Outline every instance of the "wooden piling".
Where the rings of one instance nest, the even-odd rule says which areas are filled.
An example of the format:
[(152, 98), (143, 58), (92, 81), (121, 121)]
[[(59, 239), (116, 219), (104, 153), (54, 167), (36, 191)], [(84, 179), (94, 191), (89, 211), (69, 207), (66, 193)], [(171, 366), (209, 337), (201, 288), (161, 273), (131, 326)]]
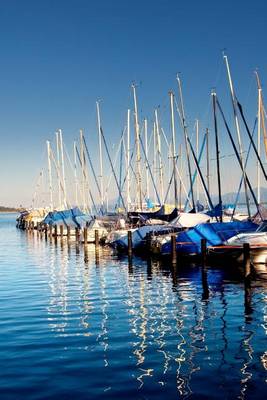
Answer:
[(175, 234), (171, 234), (171, 260), (173, 265), (176, 265), (177, 261), (177, 257), (176, 244), (176, 236)]
[(80, 232), (78, 227), (76, 227), (75, 230), (75, 236), (76, 242), (79, 242), (80, 236)]
[(67, 239), (69, 242), (70, 236), (70, 226), (67, 226)]
[(84, 261), (86, 264), (89, 260), (88, 250), (88, 246), (86, 244), (84, 247)]
[(149, 254), (151, 251), (151, 246), (152, 236), (152, 232), (148, 232), (146, 235), (146, 248)]
[(45, 240), (47, 240), (48, 233), (47, 230), (48, 232), (47, 225), (47, 224), (44, 224), (44, 232)]
[(202, 300), (208, 300), (209, 298), (209, 289), (207, 275), (207, 271), (205, 265), (206, 264), (203, 264), (201, 269), (202, 287), (203, 291), (202, 292)]
[(99, 248), (95, 247), (95, 263), (97, 267), (98, 265), (99, 267), (100, 263)]
[(60, 225), (60, 237), (63, 238), (63, 229), (64, 229), (63, 225)]
[(204, 237), (202, 240), (201, 238), (201, 261), (203, 266), (207, 265), (206, 264), (207, 258), (207, 241)]
[(55, 225), (54, 228), (54, 237), (57, 238), (57, 225)]
[(251, 266), (250, 251), (250, 247), (249, 243), (244, 243), (243, 246), (243, 257), (244, 271), (245, 279), (249, 278), (251, 273)]
[(131, 256), (132, 256), (133, 249), (132, 242), (132, 231), (128, 231), (128, 255)]
[(95, 245), (97, 249), (99, 246), (99, 230), (95, 230)]
[(84, 227), (83, 234), (84, 240), (84, 244), (87, 244), (88, 236), (88, 228), (86, 227)]
[(53, 229), (52, 225), (49, 225), (49, 237), (52, 238), (52, 229)]

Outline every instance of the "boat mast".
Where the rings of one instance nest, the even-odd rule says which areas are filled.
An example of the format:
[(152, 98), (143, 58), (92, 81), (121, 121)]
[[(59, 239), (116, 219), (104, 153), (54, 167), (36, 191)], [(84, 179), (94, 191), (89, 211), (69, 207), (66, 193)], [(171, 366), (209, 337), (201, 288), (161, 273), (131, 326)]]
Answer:
[[(257, 71), (255, 71), (258, 89), (258, 113), (257, 118), (258, 116), (257, 127), (257, 149), (259, 157), (261, 156), (261, 102), (262, 90), (259, 77)], [(260, 183), (261, 185), (260, 165), (259, 161), (257, 161), (257, 198), (258, 204), (260, 204), (261, 198)]]
[[(157, 178), (157, 167), (156, 163), (157, 161), (156, 144), (156, 125), (154, 121), (153, 123), (153, 165), (155, 181), (157, 184), (158, 179)], [(156, 189), (155, 191), (155, 198), (156, 196)]]
[[(183, 167), (182, 160), (182, 144), (180, 144), (179, 149), (180, 166), (180, 170), (179, 185), (179, 210), (182, 211), (182, 165)], [(176, 173), (177, 171), (176, 167), (177, 168), (175, 165)]]
[(67, 207), (67, 202), (66, 185), (65, 173), (64, 156), (63, 141), (62, 134), (62, 130), (60, 129), (58, 130), (59, 134), (60, 145), (61, 155), (61, 167), (62, 171), (63, 189), (64, 203), (64, 207)]
[(82, 178), (82, 184), (83, 202), (83, 210), (85, 213), (87, 208), (86, 199), (86, 185), (85, 166), (85, 160), (84, 147), (83, 132), (81, 128), (80, 130), (80, 156), (81, 160)]
[(209, 130), (210, 129), (206, 128), (206, 171), (207, 187), (209, 194), (210, 192), (210, 169), (209, 152)]
[(130, 209), (131, 200), (130, 197), (130, 109), (128, 109), (127, 112), (127, 153), (126, 151), (127, 157), (127, 210), (129, 213)]
[[(246, 172), (245, 171), (243, 159), (243, 151), (242, 147), (241, 136), (238, 118), (237, 116), (236, 101), (233, 85), (227, 55), (223, 55), (225, 61), (227, 72), (230, 90), (232, 102), (235, 123), (238, 140), (239, 150), (240, 159), (241, 163), (241, 168), (243, 176), (245, 177)], [(251, 215), (249, 201), (247, 186), (247, 182), (245, 178), (244, 181), (244, 186), (246, 202), (249, 220), (251, 217)]]
[(135, 126), (135, 130), (136, 150), (136, 168), (137, 188), (137, 205), (140, 210), (142, 209), (142, 194), (141, 173), (141, 165), (140, 144), (140, 135), (139, 131), (138, 112), (137, 106), (136, 89), (134, 83), (132, 86), (133, 91), (134, 103), (134, 110)]
[(100, 180), (101, 202), (101, 209), (103, 212), (104, 208), (104, 198), (103, 179), (103, 163), (102, 144), (101, 126), (100, 113), (99, 103), (97, 100), (96, 104), (97, 112), (97, 119), (98, 131), (99, 147), (99, 151), (100, 169), (100, 177), (99, 175)]
[(217, 176), (218, 190), (219, 202), (220, 210), (220, 214), (219, 219), (220, 217), (220, 222), (224, 222), (222, 220), (222, 201), (221, 186), (220, 167), (220, 158), (219, 160), (220, 154), (219, 149), (218, 130), (217, 122), (216, 107), (216, 94), (214, 90), (211, 94), (212, 96), (213, 111), (214, 123), (215, 136), (216, 154)]
[[(57, 158), (57, 163), (59, 171), (60, 171), (60, 147), (59, 136), (59, 132), (57, 131), (55, 132), (56, 136), (56, 140)], [(58, 175), (58, 206), (60, 210), (62, 206), (61, 193), (61, 187), (60, 178)]]
[(183, 100), (182, 92), (181, 81), (178, 74), (177, 75), (177, 79), (179, 92), (181, 111), (182, 124), (184, 135), (185, 144), (186, 150), (187, 162), (189, 177), (190, 183), (190, 187), (192, 202), (193, 210), (195, 210), (195, 205), (193, 187), (190, 158), (188, 142), (188, 138), (187, 129), (185, 121), (185, 114)]
[(115, 181), (118, 191), (123, 207), (126, 212), (127, 210), (127, 208), (124, 201), (122, 194), (121, 188), (117, 177), (115, 171), (113, 163), (111, 159), (110, 152), (109, 152), (105, 137), (103, 131), (102, 127), (99, 129), (101, 130), (101, 134), (103, 141), (103, 142), (107, 155), (111, 168), (113, 176), (115, 180)]
[(161, 141), (159, 127), (158, 117), (157, 108), (155, 111), (156, 135), (157, 139), (157, 150), (159, 161), (159, 179), (161, 199), (161, 205), (162, 205), (164, 197), (163, 180), (163, 169), (161, 151)]
[(75, 140), (74, 143), (73, 147), (74, 155), (74, 169), (75, 185), (75, 205), (78, 206), (78, 187), (77, 170), (77, 145)]
[[(199, 154), (199, 121), (200, 120), (196, 119), (196, 154), (198, 160)], [(197, 170), (196, 187), (197, 202), (199, 202), (199, 175)]]
[(51, 152), (50, 146), (50, 142), (48, 141), (46, 141), (47, 147), (48, 165), (48, 169), (49, 183), (50, 201), (50, 211), (53, 211), (53, 198), (52, 183), (52, 179), (51, 162), (51, 156), (50, 152)]
[(145, 165), (146, 171), (146, 195), (149, 200), (150, 195), (149, 190), (149, 175), (148, 158), (148, 137), (147, 124), (147, 120), (145, 117), (144, 122), (144, 130), (145, 148), (145, 155), (146, 161)]
[(260, 109), (261, 119), (260, 117), (261, 123), (261, 127), (262, 125), (264, 143), (266, 158), (267, 156), (267, 135), (265, 125), (266, 112), (265, 111), (263, 101), (262, 90), (260, 81), (259, 76), (257, 71), (255, 71), (256, 76), (257, 80), (258, 89), (261, 89), (259, 90), (260, 98)]
[(174, 188), (174, 192), (175, 208), (179, 209), (178, 208), (178, 199), (177, 180), (176, 161), (176, 149), (175, 132), (174, 113), (174, 95), (172, 91), (169, 92), (170, 98), (171, 120), (172, 141), (172, 150), (173, 166), (173, 170)]

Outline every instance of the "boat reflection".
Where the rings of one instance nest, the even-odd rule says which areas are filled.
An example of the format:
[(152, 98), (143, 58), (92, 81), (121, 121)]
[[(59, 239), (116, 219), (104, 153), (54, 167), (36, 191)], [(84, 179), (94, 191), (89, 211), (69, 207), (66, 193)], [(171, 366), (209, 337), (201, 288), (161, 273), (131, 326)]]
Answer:
[[(76, 245), (58, 241), (50, 245), (44, 241), (40, 241), (36, 235), (28, 235), (29, 250), (36, 259), (36, 264), (48, 278), (49, 300), (47, 310), (49, 327), (52, 332), (62, 338), (70, 338), (78, 335), (81, 339), (79, 346), (88, 352), (88, 363), (97, 353), (98, 363), (107, 370), (112, 371), (120, 362), (125, 370), (131, 369), (131, 377), (142, 397), (152, 385), (163, 390), (174, 387), (179, 398), (186, 398), (198, 392), (205, 399), (205, 388), (200, 383), (209, 377), (210, 388), (221, 387), (220, 398), (237, 398), (244, 399), (250, 396), (256, 374), (263, 373), (255, 370), (255, 359), (261, 359), (262, 371), (267, 371), (267, 352), (258, 348), (258, 341), (266, 340), (267, 328), (266, 302), (267, 298), (266, 281), (253, 281), (244, 283), (243, 275), (229, 268), (203, 267), (196, 265), (178, 265), (174, 267), (157, 260), (144, 260), (134, 257), (130, 259), (114, 255), (110, 249), (99, 249), (96, 254), (94, 245), (79, 246), (79, 252)], [(105, 384), (105, 388), (112, 392), (117, 382), (110, 377)], [(79, 344), (66, 340), (66, 350), (70, 351)], [(257, 303), (263, 304), (262, 308), (254, 305)], [(230, 385), (229, 380), (235, 384)]]

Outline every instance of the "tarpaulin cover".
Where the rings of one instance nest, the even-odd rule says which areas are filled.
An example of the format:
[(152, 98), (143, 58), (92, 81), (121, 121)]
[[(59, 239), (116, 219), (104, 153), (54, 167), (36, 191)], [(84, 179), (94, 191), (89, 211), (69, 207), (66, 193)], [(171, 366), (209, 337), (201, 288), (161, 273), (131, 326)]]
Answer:
[[(184, 232), (179, 233), (176, 238), (176, 247), (178, 252), (188, 254), (200, 254), (201, 250), (201, 239), (207, 239), (207, 246), (212, 246), (219, 245), (231, 237), (237, 235), (238, 233), (253, 232), (257, 229), (258, 225), (248, 221), (242, 222), (237, 221), (235, 222), (209, 223), (196, 225), (195, 227)], [(162, 247), (162, 254), (170, 254), (171, 250), (171, 242), (166, 242)]]
[[(166, 233), (174, 232), (176, 228), (170, 225), (166, 225), (162, 226), (162, 225), (155, 224), (153, 225), (146, 225), (132, 231), (132, 245), (135, 249), (141, 246), (148, 233), (153, 233), (157, 232)], [(126, 232), (124, 235), (120, 237), (114, 242), (115, 246), (116, 246), (122, 249), (126, 249), (128, 246), (128, 236)]]
[(217, 204), (213, 209), (206, 212), (206, 214), (210, 216), (211, 217), (218, 217), (222, 215), (222, 206), (221, 204)]
[(56, 226), (63, 225), (73, 227), (77, 227), (81, 228), (85, 226), (88, 221), (92, 220), (90, 216), (85, 214), (77, 207), (75, 207), (75, 208), (67, 210), (50, 212), (48, 214), (43, 221), (45, 223), (53, 226), (58, 225)]

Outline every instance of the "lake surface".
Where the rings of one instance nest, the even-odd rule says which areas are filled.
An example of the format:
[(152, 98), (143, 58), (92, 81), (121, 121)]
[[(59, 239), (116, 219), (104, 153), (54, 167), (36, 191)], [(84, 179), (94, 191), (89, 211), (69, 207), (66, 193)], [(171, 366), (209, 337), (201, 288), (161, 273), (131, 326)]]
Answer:
[(265, 399), (267, 391), (267, 280), (259, 279), (252, 282), (251, 287), (245, 288), (242, 278), (229, 264), (223, 268), (207, 268), (207, 273), (203, 274), (199, 266), (178, 266), (175, 272), (170, 266), (135, 258), (129, 266), (127, 258), (114, 255), (111, 250), (101, 248), (97, 255), (93, 245), (84, 246), (67, 245), (66, 241), (46, 241), (35, 234), (22, 232), (15, 228), (15, 214), (0, 214), (0, 399), (186, 399)]

